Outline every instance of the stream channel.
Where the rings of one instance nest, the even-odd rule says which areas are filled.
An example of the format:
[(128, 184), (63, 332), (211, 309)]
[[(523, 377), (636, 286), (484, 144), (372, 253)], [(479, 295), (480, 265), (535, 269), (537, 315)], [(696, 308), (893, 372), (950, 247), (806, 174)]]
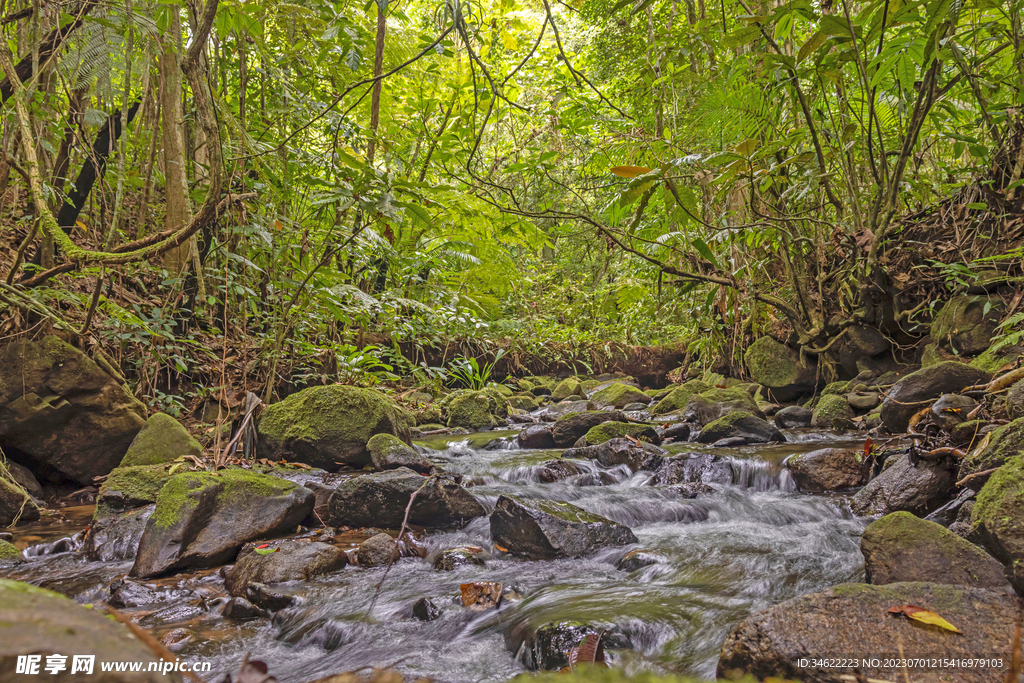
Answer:
[[(652, 472), (632, 472), (624, 466), (602, 471), (593, 461), (579, 462), (586, 472), (554, 483), (540, 483), (538, 464), (559, 456), (561, 451), (519, 449), (513, 432), (490, 432), (417, 441), (429, 457), (449, 472), (462, 474), (464, 485), (489, 509), (500, 494), (566, 501), (631, 527), (640, 545), (610, 548), (581, 559), (530, 561), (512, 557), (493, 548), (487, 517), (475, 519), (464, 528), (422, 535), (428, 558), (404, 557), (389, 569), (351, 567), (308, 582), (279, 585), (278, 589), (303, 596), (303, 601), (266, 619), (238, 622), (220, 616), (225, 590), (217, 569), (144, 582), (159, 593), (159, 603), (121, 610), (160, 636), (181, 628), (180, 658), (213, 663), (212, 682), (235, 670), (245, 655), (264, 660), (281, 683), (299, 683), (368, 666), (392, 666), (408, 678), (421, 676), (449, 683), (505, 681), (527, 669), (521, 643), (526, 635), (546, 623), (571, 620), (606, 629), (605, 642), (610, 662), (629, 671), (652, 670), (713, 679), (719, 651), (729, 631), (745, 616), (781, 601), (837, 584), (865, 580), (859, 540), (868, 519), (852, 515), (845, 495), (798, 493), (782, 463), (788, 455), (829, 446), (861, 446), (842, 435), (798, 430), (786, 432), (788, 444), (718, 449), (687, 443), (667, 445), (673, 455), (693, 451), (720, 455), (726, 462), (699, 474), (714, 490), (691, 500), (652, 484)], [(132, 562), (89, 562), (77, 549), (77, 536), (92, 514), (92, 507), (64, 508), (65, 524), (18, 527), (15, 539), (40, 544), (26, 551), (30, 561), (12, 568), (4, 575), (55, 590), (86, 604), (109, 600), (111, 584), (128, 572)], [(458, 584), (478, 581), (502, 582), (522, 595), (520, 600), (504, 600), (498, 608), (480, 612), (461, 607)], [(466, 545), (481, 546), (487, 565), (436, 571), (429, 561), (442, 550)], [(619, 558), (637, 548), (656, 554), (662, 561), (631, 571), (615, 569)], [(439, 619), (423, 623), (412, 616), (412, 604), (427, 596), (443, 610)], [(366, 532), (336, 535), (334, 542), (350, 548), (368, 536)], [(340, 475), (300, 473), (295, 481), (323, 478), (336, 485)]]

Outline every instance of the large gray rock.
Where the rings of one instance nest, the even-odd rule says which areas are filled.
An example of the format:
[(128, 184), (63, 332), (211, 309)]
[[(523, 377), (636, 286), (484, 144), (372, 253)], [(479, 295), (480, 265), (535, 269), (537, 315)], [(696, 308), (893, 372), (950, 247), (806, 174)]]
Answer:
[(569, 413), (561, 416), (552, 427), (552, 436), (554, 443), (558, 446), (571, 446), (581, 437), (585, 435), (594, 427), (606, 421), (624, 421), (625, 417), (620, 411), (584, 411)]
[(956, 361), (947, 361), (923, 368), (908, 375), (894, 385), (882, 405), (881, 418), (884, 425), (892, 433), (901, 433), (906, 431), (910, 418), (933, 400), (940, 398), (943, 394), (956, 393), (967, 387), (986, 382), (991, 379), (991, 374)]
[(653, 471), (661, 466), (663, 459), (668, 453), (662, 449), (651, 444), (643, 443), (637, 444), (625, 438), (615, 438), (596, 445), (569, 449), (563, 452), (562, 457), (566, 458), (595, 460), (603, 466), (609, 468), (624, 464), (634, 471), (644, 470)]
[(550, 559), (588, 555), (603, 547), (626, 545), (639, 542), (628, 527), (564, 502), (521, 498), (502, 495), (498, 499), (490, 518), (491, 535), (494, 542), (504, 547), (511, 553), (533, 559)]
[[(960, 658), (997, 657), (1009, 662), (1015, 621), (1019, 611), (1016, 598), (1005, 593), (976, 588), (926, 583), (898, 583), (881, 586), (862, 584), (845, 584), (782, 602), (745, 619), (733, 630), (723, 645), (717, 673), (742, 672), (761, 678), (773, 676), (810, 683), (840, 683), (850, 670), (799, 665), (801, 659), (860, 658), (877, 659), (881, 665), (861, 667), (863, 676), (890, 681), (903, 681), (903, 667), (884, 667), (885, 661), (904, 658)], [(914, 683), (992, 683), (1003, 680), (1002, 668), (935, 668), (911, 673)], [(918, 606), (937, 613), (963, 632), (959, 635), (888, 613), (889, 608), (904, 605)]]
[(245, 546), (239, 554), (238, 559), (225, 577), (225, 586), (231, 596), (248, 597), (249, 584), (256, 583), (265, 585), (310, 579), (340, 570), (348, 563), (348, 557), (342, 549), (327, 543), (302, 540), (286, 540), (270, 543), (275, 552), (264, 554), (258, 553), (252, 544)]
[(547, 449), (554, 448), (555, 444), (552, 435), (551, 426), (546, 424), (534, 424), (526, 426), (517, 436), (517, 442), (522, 448), (531, 449)]
[(427, 478), (407, 468), (397, 469), (354, 477), (339, 484), (329, 501), (326, 523), (332, 526), (350, 526), (357, 527), (374, 526), (392, 529), (400, 529), (411, 495), (417, 493), (409, 514), (409, 523), (426, 527), (441, 527), (457, 525), (470, 519), (486, 515), (486, 510), (472, 495), (450, 477), (437, 475)]
[(26, 492), (5, 479), (0, 478), (0, 527), (10, 526), (16, 522), (21, 523), (31, 522), (40, 519), (39, 508)]
[(370, 438), (367, 445), (374, 468), (379, 470), (396, 469), (400, 467), (406, 467), (426, 475), (434, 468), (434, 463), (420, 454), (411, 446), (392, 434), (380, 433)]
[(785, 461), (786, 466), (800, 490), (807, 492), (824, 492), (862, 486), (869, 481), (871, 470), (871, 461), (863, 456), (863, 452), (855, 449), (826, 448), (791, 456)]
[(155, 508), (155, 504), (119, 514), (113, 514), (94, 520), (84, 543), (82, 550), (90, 560), (107, 562), (132, 559), (136, 557), (138, 547), (147, 523)]
[(940, 345), (950, 349), (962, 356), (969, 356), (981, 353), (987, 349), (1001, 317), (1004, 307), (1002, 299), (997, 296), (975, 296), (965, 295), (950, 298), (933, 321), (930, 336)]
[(742, 438), (744, 442), (750, 444), (774, 442), (786, 442), (785, 438), (777, 428), (763, 419), (747, 412), (742, 411), (730, 413), (706, 425), (701, 431), (697, 438), (698, 442), (704, 444), (713, 444), (721, 440)]
[[(124, 626), (108, 618), (100, 611), (86, 608), (56, 593), (20, 582), (0, 579), (0, 680), (12, 683), (36, 679), (76, 683), (181, 683), (183, 677), (176, 672), (147, 671), (149, 665), (161, 660)], [(67, 670), (55, 676), (44, 671), (46, 657), (42, 659), (37, 675), (15, 674), (19, 656), (47, 654), (52, 653), (67, 655)], [(102, 672), (99, 663), (110, 661), (134, 661), (142, 663), (142, 672)], [(95, 666), (91, 675), (79, 672), (71, 676), (72, 656), (77, 655), (95, 655)]]
[(861, 542), (861, 551), (865, 560), (865, 570), (868, 583), (879, 585), (911, 581), (918, 581), (974, 587), (1013, 592), (1005, 577), (1002, 564), (979, 547), (963, 539), (937, 523), (921, 519), (907, 512), (897, 512), (885, 516), (869, 525), (865, 530)]
[(48, 336), (39, 341), (18, 340), (0, 350), (0, 442), (24, 452), (33, 461), (24, 463), (34, 470), (36, 464), (52, 468), (64, 476), (85, 485), (91, 485), (95, 477), (106, 475), (118, 465), (132, 441), (145, 424), (145, 407), (85, 354), (54, 336)]
[(774, 417), (774, 421), (777, 427), (781, 429), (788, 429), (809, 427), (813, 416), (812, 411), (802, 406), (793, 405), (784, 407), (777, 412)]
[(358, 557), (359, 565), (365, 567), (379, 567), (386, 566), (397, 560), (398, 554), (397, 544), (393, 538), (386, 533), (378, 533), (362, 542), (358, 550)]
[(384, 433), (393, 435), (411, 445), (410, 428), (411, 416), (400, 409), (386, 396), (374, 390), (342, 385), (327, 385), (307, 388), (267, 407), (259, 423), (260, 452), (270, 459), (300, 462), (332, 472), (347, 464), (363, 466), (372, 463), (367, 445), (372, 435)]
[(706, 425), (732, 413), (743, 412), (749, 413), (759, 418), (765, 417), (750, 394), (741, 387), (735, 387), (724, 389), (716, 387), (697, 395), (691, 396), (682, 412), (682, 419), (687, 422), (698, 425)]
[(936, 509), (949, 498), (949, 493), (955, 483), (954, 470), (943, 461), (921, 461), (915, 466), (910, 463), (909, 456), (901, 455), (892, 465), (888, 466), (851, 499), (851, 508), (858, 515), (886, 514), (903, 510), (923, 517)]
[(134, 577), (149, 578), (189, 568), (213, 567), (232, 561), (244, 544), (250, 541), (280, 535), (293, 530), (313, 510), (314, 493), (292, 482), (248, 471), (229, 469), (216, 472), (191, 472), (173, 475), (158, 493), (155, 510), (147, 522), (130, 575)]
[(983, 546), (1006, 566), (1006, 575), (1019, 593), (1024, 593), (1024, 505), (1020, 499), (1024, 488), (1024, 456), (1016, 456), (1005, 463), (991, 476), (982, 488), (971, 511), (972, 536), (978, 539)]
[(690, 483), (704, 483), (733, 484), (733, 472), (729, 461), (716, 455), (706, 454), (694, 454), (666, 458), (663, 464), (655, 474), (652, 483), (656, 485), (672, 485)]
[(891, 344), (876, 328), (858, 324), (848, 328), (846, 338), (851, 350), (860, 356), (876, 356), (891, 349)]
[(766, 387), (775, 401), (788, 401), (814, 389), (817, 383), (817, 364), (808, 358), (801, 359), (799, 352), (790, 348), (767, 336), (762, 336), (753, 343), (744, 354), (744, 362), (753, 381)]

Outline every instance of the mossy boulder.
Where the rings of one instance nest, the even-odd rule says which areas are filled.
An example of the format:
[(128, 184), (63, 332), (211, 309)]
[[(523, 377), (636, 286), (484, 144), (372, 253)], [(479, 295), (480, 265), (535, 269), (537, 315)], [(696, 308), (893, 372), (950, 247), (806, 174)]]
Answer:
[(603, 443), (612, 439), (629, 436), (639, 440), (657, 444), (661, 441), (655, 428), (649, 425), (642, 424), (610, 421), (600, 424), (590, 429), (584, 436), (585, 445), (591, 446)]
[(707, 444), (713, 444), (725, 439), (736, 439), (741, 438), (748, 444), (775, 442), (785, 442), (785, 438), (777, 428), (763, 419), (745, 411), (738, 411), (729, 413), (706, 425), (701, 431), (697, 438), (698, 443)]
[(761, 418), (765, 417), (754, 400), (747, 391), (740, 387), (736, 387), (724, 389), (716, 387), (695, 395), (691, 396), (684, 409), (682, 415), (682, 420), (699, 425), (705, 425), (716, 420), (725, 415), (736, 412), (746, 412)]
[(506, 548), (513, 554), (533, 559), (553, 559), (588, 555), (603, 547), (628, 545), (639, 542), (629, 528), (565, 502), (522, 498), (503, 495), (498, 498), (490, 518), (491, 535), (494, 542)]
[(16, 522), (21, 523), (36, 521), (40, 519), (40, 511), (36, 504), (22, 488), (0, 477), (0, 527), (10, 526)]
[(639, 403), (648, 404), (652, 400), (644, 392), (632, 385), (616, 382), (595, 392), (590, 398), (596, 405), (620, 409), (631, 403)]
[(552, 438), (557, 446), (571, 446), (581, 437), (594, 427), (606, 421), (624, 421), (624, 415), (617, 411), (581, 411), (568, 413), (559, 417), (552, 428)]
[(854, 412), (845, 396), (832, 394), (823, 395), (813, 410), (811, 424), (812, 426), (837, 430), (848, 430), (854, 428), (853, 418)]
[(901, 455), (886, 462), (886, 467), (851, 499), (851, 508), (858, 515), (886, 514), (899, 511), (905, 511), (920, 516), (929, 514), (949, 499), (949, 495), (956, 481), (953, 467), (940, 460), (924, 460), (912, 465), (908, 455)]
[(864, 557), (867, 582), (878, 585), (910, 581), (925, 581), (935, 583), (968, 586), (1013, 592), (1004, 575), (1003, 566), (993, 557), (977, 546), (963, 539), (939, 524), (919, 518), (908, 512), (897, 512), (885, 516), (872, 523), (865, 529), (861, 542), (861, 551)]
[(985, 548), (1006, 566), (1006, 575), (1019, 593), (1024, 591), (1024, 456), (1019, 455), (1009, 459), (991, 476), (979, 492), (971, 513), (972, 532)]
[(176, 474), (167, 481), (157, 495), (156, 508), (146, 525), (130, 576), (146, 578), (190, 568), (214, 567), (232, 561), (246, 542), (282, 534), (292, 530), (311, 512), (315, 501), (313, 492), (292, 482), (240, 469), (227, 469), (214, 472), (192, 472)]
[(634, 472), (642, 470), (653, 471), (658, 470), (663, 464), (667, 452), (651, 443), (642, 442), (638, 444), (626, 438), (614, 438), (598, 444), (565, 449), (561, 458), (581, 460), (594, 460), (607, 469), (622, 465), (626, 465)]
[(923, 369), (949, 360), (954, 360), (949, 352), (944, 351), (938, 344), (932, 343), (925, 346), (922, 352), (920, 365)]
[(156, 502), (158, 493), (173, 474), (170, 470), (174, 465), (164, 464), (155, 464), (124, 467), (119, 467), (112, 471), (100, 487), (97, 497), (94, 518), (98, 519), (115, 513), (119, 513), (133, 508), (142, 507)]
[(915, 371), (905, 376), (892, 387), (882, 405), (881, 418), (886, 428), (892, 433), (905, 433), (912, 415), (927, 406), (928, 402), (949, 393), (956, 393), (967, 387), (989, 381), (992, 374), (955, 361), (948, 361)]
[(552, 391), (551, 399), (555, 401), (561, 401), (572, 395), (581, 396), (585, 396), (585, 390), (577, 377), (571, 377), (561, 381)]
[(960, 462), (959, 476), (961, 479), (975, 473), (999, 467), (1015, 456), (1024, 454), (1024, 418), (1019, 418), (1009, 423), (1001, 426), (992, 431), (988, 445), (979, 453), (972, 452)]
[(855, 449), (825, 448), (790, 456), (784, 463), (801, 491), (818, 493), (862, 486), (868, 482), (871, 472), (870, 460), (864, 457), (863, 452)]
[(121, 461), (119, 467), (126, 467), (166, 463), (184, 455), (199, 456), (202, 452), (202, 447), (176, 419), (164, 413), (156, 413), (149, 417), (141, 431), (135, 437)]
[(1005, 366), (1013, 364), (1024, 352), (1024, 346), (1007, 346), (1000, 348), (991, 347), (983, 352), (975, 358), (971, 360), (970, 365), (975, 368), (994, 374), (998, 373)]
[(327, 543), (304, 540), (283, 540), (270, 543), (275, 552), (266, 554), (257, 553), (252, 543), (243, 547), (234, 566), (225, 575), (225, 587), (231, 596), (248, 598), (248, 590), (253, 583), (269, 585), (291, 581), (305, 581), (340, 570), (348, 564), (348, 557), (342, 549)]
[(13, 544), (4, 540), (0, 540), (0, 565), (24, 562), (24, 558), (20, 550)]
[(936, 343), (961, 355), (971, 356), (981, 353), (987, 349), (1001, 317), (1004, 306), (1001, 298), (997, 296), (979, 295), (964, 295), (950, 298), (942, 308), (932, 323), (930, 335)]
[[(986, 589), (919, 582), (883, 585), (841, 584), (818, 593), (810, 593), (785, 601), (751, 615), (737, 625), (723, 643), (717, 674), (723, 677), (734, 670), (761, 678), (773, 676), (813, 683), (839, 683), (838, 668), (815, 667), (815, 656), (820, 653), (877, 662), (860, 668), (867, 680), (903, 681), (904, 668), (887, 663), (903, 658), (976, 658), (981, 653), (1011, 653), (1013, 629), (1019, 610), (1015, 596)], [(1002, 668), (961, 668), (954, 671), (939, 666), (912, 674), (912, 680), (922, 683), (953, 681), (960, 683), (992, 683), (1003, 679)], [(934, 611), (963, 632), (956, 634), (897, 615), (888, 614), (889, 607), (911, 605)]]
[(540, 405), (540, 399), (529, 394), (516, 394), (506, 399), (509, 407), (517, 410), (530, 411), (536, 410)]
[(441, 410), (434, 406), (430, 405), (410, 411), (417, 427), (429, 424), (441, 423), (443, 420)]
[[(150, 665), (160, 663), (160, 658), (125, 626), (110, 618), (101, 611), (91, 609), (59, 594), (18, 581), (0, 579), (0, 680), (13, 682), (40, 679), (75, 683), (89, 681), (97, 683), (181, 683), (182, 675), (176, 672), (147, 671)], [(15, 674), (19, 656), (55, 653), (68, 656), (68, 670), (55, 676), (44, 673), (46, 658), (42, 659), (39, 676)], [(96, 656), (94, 673), (69, 675), (71, 664), (70, 655), (85, 654)], [(140, 672), (100, 672), (100, 662), (130, 661), (142, 664)]]
[(106, 475), (119, 464), (133, 440), (145, 424), (145, 407), (126, 390), (119, 380), (110, 375), (86, 354), (55, 336), (48, 336), (38, 341), (19, 340), (0, 348), (0, 440), (5, 446), (19, 449), (29, 459), (24, 464), (34, 469), (36, 464), (55, 469), (64, 476), (84, 485), (91, 485), (95, 477)]
[(381, 433), (373, 436), (367, 444), (374, 468), (379, 470), (394, 469), (401, 467), (407, 467), (415, 471), (426, 474), (433, 469), (434, 465), (431, 461), (418, 453), (415, 449), (394, 435)]
[(753, 343), (744, 354), (744, 361), (752, 380), (767, 388), (775, 401), (790, 401), (802, 394), (813, 390), (817, 383), (817, 372), (816, 361), (801, 357), (799, 352), (767, 336), (762, 336)]
[(258, 426), (261, 454), (272, 460), (286, 460), (303, 463), (332, 472), (336, 471), (344, 464), (362, 466), (371, 463), (367, 443), (373, 435), (381, 433), (391, 434), (411, 444), (409, 416), (382, 393), (369, 389), (339, 385), (309, 387), (267, 407)]
[(494, 428), (500, 424), (495, 414), (496, 406), (495, 399), (481, 392), (473, 392), (457, 396), (447, 404), (447, 427), (460, 427), (474, 431)]
[(690, 380), (677, 387), (672, 389), (654, 405), (651, 411), (651, 415), (663, 415), (673, 413), (684, 409), (691, 396), (710, 390), (710, 386), (699, 380)]

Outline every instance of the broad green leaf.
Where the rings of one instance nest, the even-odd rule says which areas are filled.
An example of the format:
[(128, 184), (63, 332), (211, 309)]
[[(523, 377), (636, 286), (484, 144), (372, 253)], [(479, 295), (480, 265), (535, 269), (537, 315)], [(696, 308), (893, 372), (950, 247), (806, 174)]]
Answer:
[(702, 239), (698, 237), (691, 238), (691, 243), (698, 253), (711, 263), (716, 269), (720, 269), (718, 262), (708, 244)]

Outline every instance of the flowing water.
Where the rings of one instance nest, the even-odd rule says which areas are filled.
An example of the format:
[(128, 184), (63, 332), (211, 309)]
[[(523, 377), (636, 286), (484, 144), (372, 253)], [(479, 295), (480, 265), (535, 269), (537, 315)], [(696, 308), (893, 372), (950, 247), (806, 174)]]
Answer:
[[(602, 471), (594, 463), (581, 463), (584, 473), (555, 483), (540, 483), (538, 464), (558, 456), (558, 451), (519, 450), (509, 432), (438, 438), (423, 444), (446, 470), (463, 475), (465, 486), (489, 508), (500, 494), (567, 501), (632, 528), (640, 545), (606, 549), (583, 559), (528, 561), (501, 554), (491, 543), (487, 518), (476, 519), (462, 529), (424, 534), (428, 558), (403, 558), (389, 570), (349, 567), (333, 575), (280, 588), (305, 597), (301, 603), (266, 619), (235, 623), (220, 616), (224, 584), (215, 570), (146, 582), (162, 592), (163, 603), (129, 613), (160, 634), (182, 627), (190, 630), (178, 655), (187, 660), (213, 660), (211, 682), (236, 669), (244, 654), (266, 661), (280, 681), (302, 683), (324, 675), (371, 666), (392, 665), (404, 674), (454, 683), (508, 680), (525, 669), (522, 643), (531, 631), (548, 622), (573, 620), (605, 629), (610, 658), (628, 670), (650, 669), (713, 678), (719, 650), (730, 629), (747, 615), (788, 598), (844, 582), (864, 580), (859, 538), (867, 521), (850, 514), (845, 496), (799, 494), (781, 463), (788, 454), (844, 444), (833, 435), (791, 432), (786, 445), (698, 450), (727, 457), (733, 483), (712, 483), (713, 491), (690, 500), (651, 484), (652, 474), (620, 467)], [(55, 589), (82, 602), (100, 602), (109, 596), (109, 584), (130, 569), (131, 562), (89, 563), (75, 549), (74, 540), (48, 543), (25, 554), (39, 554), (7, 575)], [(514, 588), (521, 598), (504, 600), (499, 609), (476, 613), (460, 606), (459, 583), (496, 580)], [(428, 562), (437, 552), (464, 545), (482, 546), (487, 565), (438, 572)], [(661, 561), (631, 572), (614, 567), (626, 552), (639, 548), (656, 555)], [(443, 609), (441, 618), (427, 623), (411, 617), (412, 604), (426, 596)], [(693, 443), (667, 447), (676, 453), (697, 449)]]

